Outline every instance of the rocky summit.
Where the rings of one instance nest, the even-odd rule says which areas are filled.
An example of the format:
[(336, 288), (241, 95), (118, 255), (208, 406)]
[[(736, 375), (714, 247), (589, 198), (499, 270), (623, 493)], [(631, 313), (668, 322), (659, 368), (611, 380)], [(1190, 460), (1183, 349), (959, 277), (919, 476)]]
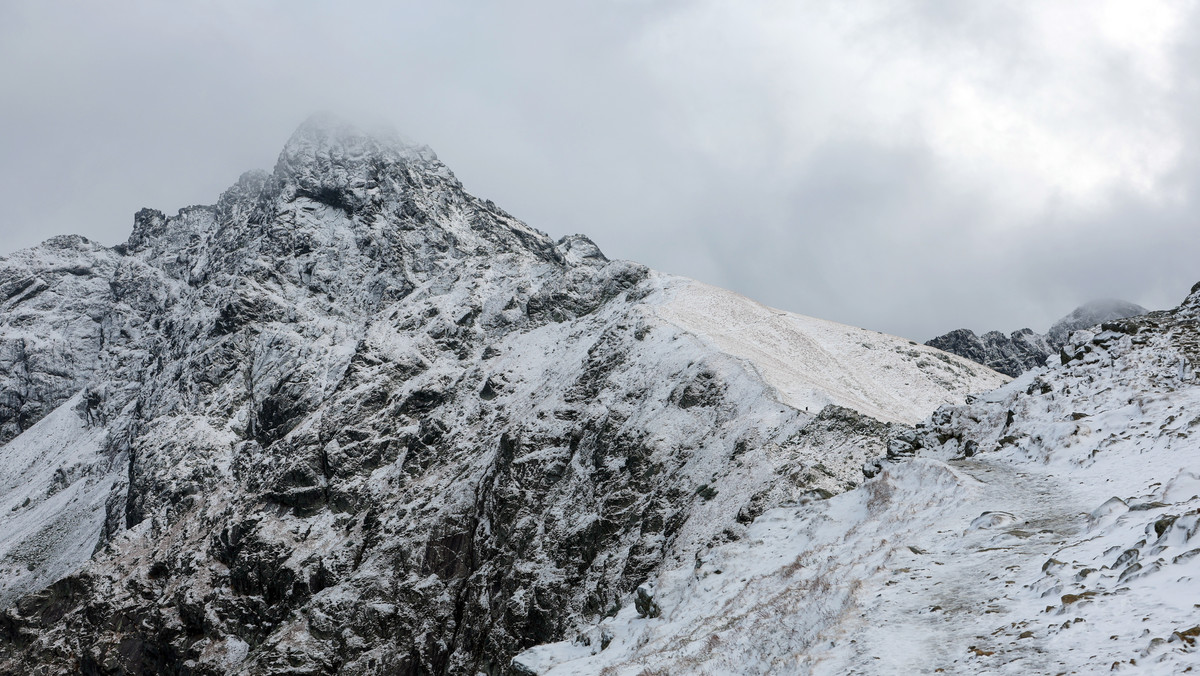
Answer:
[[(761, 538), (765, 515), (880, 491), (893, 467), (935, 436), (968, 444), (967, 435), (920, 422), (941, 406), (960, 406), (1009, 380), (975, 363), (908, 340), (775, 310), (726, 291), (605, 257), (586, 236), (552, 239), (469, 193), (430, 149), (322, 117), (304, 124), (286, 144), (273, 171), (246, 173), (212, 205), (188, 207), (171, 216), (148, 208), (137, 213), (129, 240), (111, 249), (80, 237), (58, 237), (0, 260), (0, 674), (541, 674), (529, 650), (561, 644), (599, 652), (613, 640), (604, 622), (666, 622), (673, 616), (665, 576), (712, 574), (711, 553), (751, 546)], [(795, 612), (828, 614), (798, 601)], [(621, 639), (611, 656), (635, 649)]]
[(1026, 371), (1045, 365), (1047, 358), (1058, 355), (1059, 351), (1067, 342), (1072, 332), (1095, 327), (1105, 322), (1144, 315), (1149, 312), (1146, 308), (1125, 301), (1109, 299), (1085, 303), (1054, 323), (1045, 335), (1039, 334), (1027, 328), (1016, 331), (1007, 336), (1000, 331), (991, 331), (979, 336), (969, 329), (958, 329), (929, 340), (926, 345), (959, 355), (1010, 376), (1015, 377)]

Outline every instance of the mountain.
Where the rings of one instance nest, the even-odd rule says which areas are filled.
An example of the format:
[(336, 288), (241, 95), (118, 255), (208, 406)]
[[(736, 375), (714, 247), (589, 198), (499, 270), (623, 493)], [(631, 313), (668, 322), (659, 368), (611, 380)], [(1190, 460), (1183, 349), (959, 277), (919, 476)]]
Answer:
[(1052, 325), (1045, 337), (1049, 344), (1060, 347), (1066, 343), (1071, 333), (1077, 330), (1092, 328), (1106, 322), (1147, 314), (1149, 310), (1136, 304), (1114, 299), (1106, 299), (1091, 302), (1078, 307)]
[(692, 566), (699, 551), (746, 541), (765, 511), (859, 489), (863, 465), (882, 467), (918, 437), (914, 425), (939, 406), (959, 404), (1008, 380), (966, 360), (903, 339), (775, 310), (726, 291), (605, 257), (585, 236), (552, 239), (469, 193), (429, 148), (315, 117), (288, 140), (273, 171), (246, 173), (211, 206), (187, 207), (174, 216), (142, 209), (127, 242), (109, 249), (80, 237), (60, 237), (0, 260), (0, 582), (0, 673), (517, 674), (516, 653), (568, 638), (641, 602), (638, 589), (662, 571)]
[(998, 331), (991, 331), (979, 336), (969, 329), (958, 329), (926, 342), (926, 345), (969, 359), (1006, 375), (1014, 377), (1024, 372), (1044, 365), (1048, 357), (1055, 352), (1045, 337), (1028, 329), (1019, 330), (1007, 336)]
[(1124, 301), (1108, 299), (1090, 302), (1077, 308), (1054, 323), (1045, 335), (1038, 334), (1027, 328), (1016, 331), (1007, 336), (996, 330), (978, 336), (970, 329), (958, 329), (930, 340), (925, 344), (944, 351), (959, 355), (1010, 376), (1015, 377), (1026, 371), (1045, 365), (1047, 357), (1058, 353), (1073, 331), (1099, 326), (1104, 322), (1144, 315), (1149, 311), (1138, 305)]
[(1200, 328), (1199, 283), (1179, 307), (1075, 332), (1063, 347), (1063, 363), (1032, 371), (996, 390), (938, 410), (897, 443), (903, 451), (877, 463), (874, 479), (829, 499), (786, 504), (759, 515), (743, 538), (698, 550), (693, 560), (663, 566), (640, 588), (641, 602), (583, 630), (576, 639), (532, 648), (514, 658), (519, 672), (538, 676), (665, 674), (856, 674), (897, 673), (1013, 674), (1100, 673), (1178, 674), (1195, 671), (1200, 622), (1196, 580), (1200, 577)]

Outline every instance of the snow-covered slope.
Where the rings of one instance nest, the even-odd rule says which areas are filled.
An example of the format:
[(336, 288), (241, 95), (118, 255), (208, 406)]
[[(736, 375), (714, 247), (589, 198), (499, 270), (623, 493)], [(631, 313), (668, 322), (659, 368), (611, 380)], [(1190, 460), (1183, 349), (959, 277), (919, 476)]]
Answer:
[(99, 540), (105, 521), (105, 501), (125, 459), (105, 456), (106, 429), (88, 426), (80, 410), (82, 397), (77, 395), (0, 450), (0, 532), (0, 607), (10, 606), (21, 593), (42, 588), (76, 571), (88, 560)]
[(733, 294), (606, 257), (584, 236), (553, 240), (467, 192), (430, 150), (324, 119), (307, 123), (289, 140), (273, 172), (248, 172), (212, 206), (190, 207), (173, 216), (142, 209), (127, 242), (110, 250), (77, 240), (51, 243), (0, 261), (0, 345), (18, 357), (0, 357), (0, 400), (8, 404), (4, 456), (21, 462), (5, 536), (5, 566), (28, 566), (7, 579), (0, 619), (0, 672), (172, 673), (505, 673), (517, 651), (563, 638), (630, 603), (636, 588), (665, 565), (689, 565), (698, 549), (740, 539), (754, 517), (783, 503), (843, 492), (861, 481), (859, 467), (884, 455), (889, 440), (937, 406), (998, 385), (1006, 378), (958, 358), (887, 336), (771, 310)]
[(1199, 290), (1175, 311), (1105, 324), (1101, 332), (1078, 331), (1066, 346), (1067, 364), (1032, 372), (963, 406), (941, 408), (915, 433), (916, 459), (884, 462), (880, 475), (829, 500), (783, 506), (760, 515), (742, 540), (696, 551), (694, 562), (660, 571), (644, 588), (642, 608), (633, 603), (569, 641), (538, 647), (517, 656), (517, 671), (545, 676), (573, 674), (876, 674), (1185, 673), (1200, 664), (1200, 535), (1200, 383), (1197, 379)]
[(962, 394), (992, 389), (1005, 380), (988, 369), (906, 339), (769, 308), (730, 291), (688, 280), (682, 280), (672, 287), (671, 297), (655, 311), (659, 316), (703, 338), (716, 349), (747, 361), (769, 385), (775, 388), (782, 401), (796, 408), (815, 412), (830, 404), (849, 408), (882, 421), (916, 423), (941, 404), (957, 402)]

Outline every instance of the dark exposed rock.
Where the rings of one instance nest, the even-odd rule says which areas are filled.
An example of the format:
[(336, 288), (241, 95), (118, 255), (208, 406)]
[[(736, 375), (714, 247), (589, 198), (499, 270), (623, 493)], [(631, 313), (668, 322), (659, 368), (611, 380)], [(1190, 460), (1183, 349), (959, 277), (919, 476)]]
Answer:
[(655, 618), (660, 616), (662, 611), (653, 596), (652, 590), (648, 587), (644, 585), (637, 588), (635, 599), (635, 607), (639, 615), (645, 617)]
[(1044, 365), (1046, 359), (1051, 353), (1048, 345), (1042, 337), (1028, 329), (1023, 329), (1006, 336), (996, 330), (979, 336), (969, 329), (958, 329), (928, 341), (927, 345), (964, 357), (1010, 376), (1015, 376), (1029, 369)]
[(1056, 322), (1044, 336), (1025, 328), (1006, 336), (997, 330), (978, 336), (970, 329), (957, 329), (928, 341), (927, 345), (961, 356), (1013, 377), (1031, 369), (1045, 365), (1047, 357), (1060, 352), (1073, 331), (1089, 328), (1103, 323), (1146, 314), (1147, 310), (1135, 304), (1116, 300), (1101, 300), (1080, 306)]

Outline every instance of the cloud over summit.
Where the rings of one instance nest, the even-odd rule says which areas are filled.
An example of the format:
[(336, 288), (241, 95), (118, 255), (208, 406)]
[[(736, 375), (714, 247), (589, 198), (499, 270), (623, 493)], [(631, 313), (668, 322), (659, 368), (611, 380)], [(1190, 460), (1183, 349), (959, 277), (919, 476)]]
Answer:
[(78, 232), (111, 244), (123, 239), (138, 206), (173, 209), (213, 199), (245, 169), (270, 166), (291, 129), (319, 108), (383, 119), (414, 140), (431, 145), (471, 190), (554, 235), (585, 231), (610, 254), (731, 288), (779, 307), (923, 339), (962, 324), (978, 329), (1046, 328), (1052, 320), (1089, 298), (1115, 295), (1152, 307), (1173, 304), (1197, 280), (1200, 243), (1191, 233), (1198, 185), (1195, 61), (1200, 55), (1195, 2), (1056, 2), (966, 3), (934, 1), (840, 3), (700, 2), (471, 3), (442, 6), (360, 2), (331, 8), (300, 3), (221, 3), (190, 7), (129, 3), (101, 9), (82, 3), (11, 5), (0, 10), (0, 81), (6, 101), (0, 116), (0, 175), (9, 209), (0, 222), (0, 254), (59, 232)]

